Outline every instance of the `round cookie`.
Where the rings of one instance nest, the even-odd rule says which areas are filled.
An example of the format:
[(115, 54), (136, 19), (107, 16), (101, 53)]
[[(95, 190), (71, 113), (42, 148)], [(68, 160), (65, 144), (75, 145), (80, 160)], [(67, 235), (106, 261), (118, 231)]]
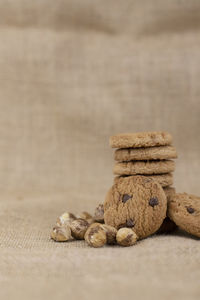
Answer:
[(116, 163), (113, 169), (113, 173), (119, 175), (124, 175), (151, 174), (149, 175), (156, 174), (161, 174), (166, 173), (173, 172), (175, 168), (175, 164), (174, 161), (170, 160), (165, 160), (159, 161), (138, 161), (122, 162)]
[(163, 189), (167, 198), (167, 202), (168, 201), (175, 195), (176, 191), (174, 187), (167, 187), (169, 186), (163, 188)]
[(104, 216), (105, 224), (115, 227), (117, 229), (124, 227), (132, 228), (139, 238), (144, 238), (156, 232), (160, 227), (163, 221), (166, 216), (167, 202), (165, 194), (159, 183), (152, 179), (144, 176), (131, 176), (129, 177), (120, 178), (117, 183), (114, 184), (108, 192), (104, 204)]
[(200, 197), (192, 195), (185, 193), (181, 194), (176, 194), (169, 200), (168, 205), (168, 215), (172, 221), (174, 221), (176, 224), (178, 226), (183, 230), (189, 233), (198, 237), (200, 237)]
[(137, 133), (124, 133), (115, 135), (110, 137), (110, 146), (113, 148), (134, 148), (158, 146), (169, 145), (172, 143), (172, 136), (167, 132), (141, 132)]
[(136, 148), (119, 149), (115, 150), (114, 157), (115, 161), (121, 161), (140, 160), (158, 160), (172, 159), (177, 158), (177, 153), (175, 147), (171, 146), (160, 146), (158, 147)]
[[(158, 183), (163, 187), (167, 187), (173, 184), (173, 177), (172, 173), (167, 173), (165, 174), (146, 175), (142, 175), (148, 178), (153, 178), (151, 179), (157, 180)], [(130, 176), (132, 175), (128, 175), (126, 176), (116, 176), (114, 179), (114, 183), (117, 183), (120, 178)]]

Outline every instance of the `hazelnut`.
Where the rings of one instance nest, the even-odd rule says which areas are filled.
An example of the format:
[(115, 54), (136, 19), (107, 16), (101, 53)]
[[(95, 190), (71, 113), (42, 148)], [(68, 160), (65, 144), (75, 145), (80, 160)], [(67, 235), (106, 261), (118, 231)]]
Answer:
[(61, 226), (64, 225), (69, 224), (74, 220), (76, 219), (75, 215), (71, 213), (67, 212), (64, 213), (57, 219), (56, 224), (57, 226)]
[(51, 234), (51, 238), (56, 241), (58, 242), (62, 242), (66, 241), (71, 240), (73, 239), (71, 234), (71, 230), (69, 226), (68, 225), (64, 225), (62, 226), (55, 226), (52, 231)]
[(88, 224), (90, 225), (94, 223), (95, 221), (92, 217), (91, 219), (87, 219)]
[(75, 220), (70, 223), (70, 227), (72, 232), (72, 236), (76, 239), (84, 239), (84, 236), (87, 229), (89, 225), (87, 221), (83, 219), (80, 218)]
[(94, 219), (93, 219), (92, 215), (87, 212), (83, 211), (85, 212), (80, 213), (82, 214), (77, 215), (77, 219), (78, 218), (84, 219), (90, 224), (94, 223)]
[(91, 219), (92, 217), (92, 215), (85, 211), (81, 213), (77, 216), (77, 218), (81, 218), (87, 220), (87, 219)]
[(104, 230), (106, 232), (107, 244), (116, 244), (116, 236), (117, 232), (116, 228), (113, 227), (105, 224), (101, 224), (101, 226)]
[(130, 246), (136, 243), (137, 239), (138, 238), (136, 234), (132, 229), (128, 228), (127, 228), (123, 227), (125, 228), (120, 228), (117, 232), (116, 239), (118, 244), (122, 246)]
[(99, 204), (96, 208), (94, 213), (94, 217), (95, 221), (99, 222), (104, 223), (104, 208), (103, 204)]
[(95, 247), (95, 248), (104, 246), (106, 242), (106, 234), (105, 230), (100, 226), (102, 225), (98, 223), (94, 223), (90, 225), (85, 234), (85, 239), (89, 246)]

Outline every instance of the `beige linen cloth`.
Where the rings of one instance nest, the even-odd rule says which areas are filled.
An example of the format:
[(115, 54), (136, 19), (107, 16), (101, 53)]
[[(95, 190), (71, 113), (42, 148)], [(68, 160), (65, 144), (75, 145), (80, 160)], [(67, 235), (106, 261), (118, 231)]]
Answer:
[(176, 164), (175, 183), (177, 191), (200, 194), (200, 149), (200, 0), (148, 0), (123, 1), (109, 0), (38, 0), (34, 1), (20, 0), (0, 0), (0, 216), (0, 299), (181, 299), (200, 299), (200, 244), (198, 239), (180, 232), (169, 236), (155, 236), (148, 238), (129, 248), (109, 247), (98, 249), (89, 248), (84, 242), (55, 243), (49, 239), (49, 233), (58, 215), (67, 210), (76, 213), (86, 210), (92, 213), (96, 205), (104, 200), (105, 193), (112, 183), (113, 152), (109, 147), (108, 140), (110, 135), (120, 132), (133, 132), (151, 130), (167, 130), (173, 134), (179, 157)]

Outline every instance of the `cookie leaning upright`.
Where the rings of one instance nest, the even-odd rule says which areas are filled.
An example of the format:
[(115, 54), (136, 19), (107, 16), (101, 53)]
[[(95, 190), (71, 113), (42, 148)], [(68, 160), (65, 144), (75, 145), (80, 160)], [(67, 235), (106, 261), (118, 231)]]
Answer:
[(137, 236), (141, 239), (153, 234), (159, 229), (165, 217), (166, 217), (167, 201), (165, 194), (160, 184), (153, 179), (142, 176), (128, 176), (130, 177), (121, 178), (114, 184), (108, 192), (104, 204), (104, 216), (105, 224), (110, 225), (118, 229), (122, 227), (129, 227), (133, 229)]
[(176, 194), (169, 200), (168, 207), (168, 212), (167, 212), (170, 219), (183, 230), (189, 233), (198, 237), (200, 237), (200, 197), (192, 195), (185, 193), (181, 194)]

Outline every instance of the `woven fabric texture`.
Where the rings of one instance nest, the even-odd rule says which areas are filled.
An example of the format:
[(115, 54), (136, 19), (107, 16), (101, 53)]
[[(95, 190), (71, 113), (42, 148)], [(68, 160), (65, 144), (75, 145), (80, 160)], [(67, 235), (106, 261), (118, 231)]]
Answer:
[(67, 210), (76, 213), (86, 210), (92, 213), (96, 205), (104, 201), (105, 194), (113, 181), (113, 150), (109, 148), (109, 136), (116, 133), (158, 130), (167, 130), (173, 135), (178, 154), (174, 182), (177, 191), (200, 195), (199, 177), (200, 173), (200, 131), (200, 2), (196, 0), (141, 1), (137, 0), (118, 1), (110, 0), (66, 0), (14, 1), (0, 0), (0, 188), (1, 192), (0, 209), (0, 298), (17, 300), (30, 299), (143, 299), (200, 299), (200, 261), (199, 240), (181, 232), (168, 236), (155, 236), (148, 238), (129, 248), (107, 247), (100, 249), (89, 248), (84, 242), (55, 243), (49, 239), (49, 233), (58, 215)]

